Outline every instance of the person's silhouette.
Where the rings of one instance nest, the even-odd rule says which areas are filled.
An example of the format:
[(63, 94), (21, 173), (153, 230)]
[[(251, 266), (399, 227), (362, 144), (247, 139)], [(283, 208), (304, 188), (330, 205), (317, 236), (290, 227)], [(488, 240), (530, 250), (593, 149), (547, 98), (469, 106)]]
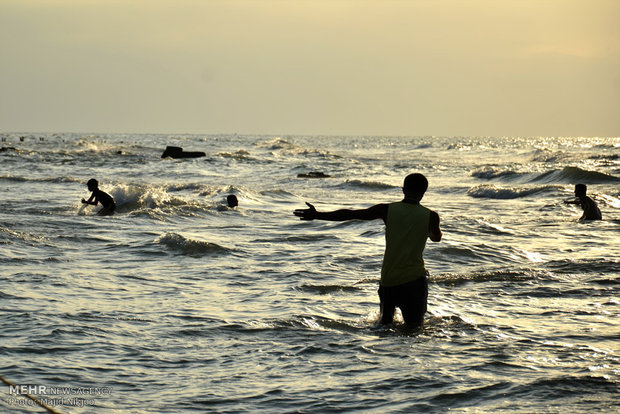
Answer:
[(439, 214), (419, 204), (428, 186), (428, 180), (421, 174), (409, 174), (405, 179), (403, 187), (404, 199), (400, 202), (375, 205), (366, 209), (353, 210), (345, 209), (319, 213), (311, 203), (306, 203), (309, 208), (295, 210), (294, 214), (302, 220), (321, 220), (334, 221), (382, 219), (386, 226), (386, 247), (382, 267), (380, 284), (378, 292), (380, 300), (381, 324), (388, 324), (392, 322), (396, 306), (400, 308), (405, 323), (413, 327), (421, 327), (427, 308), (428, 284), (427, 279), (428, 273), (424, 265), (423, 254), (427, 238), (438, 243), (442, 237)]
[(575, 196), (578, 198), (575, 200), (565, 202), (568, 204), (579, 204), (583, 210), (583, 214), (579, 220), (581, 221), (588, 220), (601, 220), (602, 216), (601, 212), (596, 203), (596, 202), (586, 195), (587, 190), (587, 186), (584, 184), (577, 184), (575, 187)]
[(100, 216), (112, 215), (116, 207), (115, 203), (112, 197), (98, 188), (98, 181), (95, 179), (90, 179), (87, 183), (88, 190), (92, 192), (91, 196), (88, 200), (82, 199), (81, 203), (96, 206), (99, 202), (103, 207), (97, 214)]

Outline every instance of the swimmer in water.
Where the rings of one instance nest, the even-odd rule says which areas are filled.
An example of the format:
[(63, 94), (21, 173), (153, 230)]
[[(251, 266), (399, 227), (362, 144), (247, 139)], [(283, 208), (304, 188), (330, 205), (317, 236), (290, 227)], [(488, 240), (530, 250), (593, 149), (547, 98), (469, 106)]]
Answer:
[(587, 186), (584, 184), (577, 184), (575, 187), (575, 196), (578, 198), (575, 200), (567, 201), (566, 204), (579, 204), (583, 210), (583, 214), (579, 220), (579, 221), (592, 220), (602, 220), (602, 214), (595, 201), (586, 195), (587, 190)]
[(112, 215), (116, 207), (115, 203), (112, 197), (98, 188), (98, 181), (95, 179), (90, 179), (87, 184), (88, 190), (92, 192), (91, 196), (88, 200), (82, 199), (81, 203), (96, 206), (99, 202), (104, 207), (96, 215), (103, 216)]

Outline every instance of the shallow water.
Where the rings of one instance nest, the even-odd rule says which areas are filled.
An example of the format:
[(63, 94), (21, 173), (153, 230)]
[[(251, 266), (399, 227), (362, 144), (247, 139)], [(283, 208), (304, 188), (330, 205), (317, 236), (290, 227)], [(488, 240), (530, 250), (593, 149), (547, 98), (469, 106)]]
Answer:
[[(620, 138), (555, 138), (323, 137), (317, 136), (1, 134), (0, 187), (3, 195), (0, 216), (1, 375), (12, 383), (64, 388), (71, 400), (50, 402), (60, 412), (392, 412), (616, 412), (619, 408), (620, 158)], [(402, 178), (415, 170), (427, 175), (431, 185), (422, 203), (441, 214), (444, 240), (427, 244), (426, 263), (430, 272), (429, 311), (422, 331), (409, 331), (399, 322), (389, 327), (376, 326), (378, 300), (376, 292), (384, 244), (382, 222), (301, 222), (291, 214), (310, 200), (319, 209), (358, 208), (400, 199)], [(113, 217), (97, 217), (93, 207), (82, 208), (79, 199), (88, 197), (85, 182), (94, 176), (118, 204)], [(567, 204), (576, 182), (584, 182), (603, 213), (603, 221), (579, 223), (580, 209)], [(41, 412), (6, 387), (0, 405), (9, 412)], [(177, 160), (159, 158), (166, 144), (207, 153), (205, 158)], [(236, 194), (241, 205), (235, 210), (224, 207), (227, 194)], [(311, 172), (322, 172), (330, 177), (298, 178)], [(82, 393), (88, 387), (97, 387), (95, 395)], [(39, 399), (58, 397), (38, 392)]]

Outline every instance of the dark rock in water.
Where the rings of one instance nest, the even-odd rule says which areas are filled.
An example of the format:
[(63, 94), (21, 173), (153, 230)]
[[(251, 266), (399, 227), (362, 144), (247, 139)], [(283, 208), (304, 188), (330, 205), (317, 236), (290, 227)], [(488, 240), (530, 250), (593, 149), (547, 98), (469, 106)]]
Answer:
[(16, 151), (18, 150), (14, 147), (1, 147), (0, 150), (0, 152), (12, 151)]
[(204, 152), (186, 152), (180, 147), (171, 146), (167, 146), (161, 157), (162, 158), (170, 157), (175, 159), (184, 158), (195, 158), (207, 156)]
[(302, 173), (297, 175), (298, 178), (327, 178), (331, 176), (321, 172), (310, 172), (308, 173)]

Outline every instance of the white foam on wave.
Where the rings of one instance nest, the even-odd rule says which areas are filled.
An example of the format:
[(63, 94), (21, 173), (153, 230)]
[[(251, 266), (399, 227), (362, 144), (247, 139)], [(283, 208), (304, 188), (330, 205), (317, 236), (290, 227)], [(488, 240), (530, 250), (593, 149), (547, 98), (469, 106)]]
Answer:
[(222, 246), (215, 243), (189, 238), (177, 233), (169, 232), (163, 235), (162, 235), (155, 239), (155, 243), (165, 246), (169, 249), (178, 251), (184, 254), (192, 256), (197, 255), (225, 253), (231, 251), (231, 249)]
[(477, 169), (471, 172), (470, 174), (472, 177), (491, 180), (492, 179), (517, 179), (529, 173), (517, 172), (510, 169), (504, 169), (496, 167), (490, 166), (485, 166)]
[(121, 148), (116, 144), (107, 142), (102, 138), (94, 136), (86, 136), (88, 137), (83, 137), (78, 140), (74, 144), (76, 148), (75, 152), (79, 153), (86, 152), (96, 152), (115, 151)]
[(138, 208), (156, 208), (166, 205), (186, 204), (181, 199), (172, 196), (163, 188), (152, 186), (145, 186), (121, 184), (117, 184), (108, 192), (114, 199), (118, 207), (124, 207), (132, 210)]
[(470, 197), (479, 198), (502, 199), (514, 199), (529, 196), (544, 191), (555, 189), (555, 186), (529, 187), (522, 188), (514, 187), (511, 188), (507, 187), (501, 187), (485, 184), (486, 185), (481, 185), (471, 188), (467, 193)]
[(88, 211), (86, 209), (87, 205), (83, 203), (79, 206), (76, 214), (79, 216), (87, 215), (88, 213)]
[[(112, 196), (116, 204), (116, 213), (127, 214), (125, 213), (159, 210), (172, 214), (191, 215), (198, 213), (220, 212), (230, 210), (226, 205), (226, 195), (235, 194), (244, 205), (261, 198), (252, 194), (242, 187), (224, 186), (215, 187), (198, 184), (176, 185), (150, 185), (114, 184), (112, 185), (102, 185), (101, 189)], [(95, 214), (102, 207), (89, 208), (77, 202), (74, 207), (75, 215), (88, 215)], [(82, 198), (88, 198), (91, 193), (84, 193)], [(190, 193), (182, 193), (186, 190), (194, 190)]]
[(619, 198), (604, 194), (600, 194), (594, 197), (599, 200), (600, 200), (606, 205), (615, 208), (620, 209), (620, 198)]
[(567, 166), (562, 169), (553, 170), (540, 174), (532, 180), (537, 182), (572, 183), (572, 184), (579, 183), (591, 184), (598, 183), (609, 183), (620, 182), (620, 178), (612, 175), (597, 171), (591, 171), (576, 167)]
[(380, 190), (398, 188), (398, 186), (393, 185), (380, 182), (376, 181), (366, 181), (355, 179), (351, 180), (346, 180), (345, 184), (349, 186), (358, 187), (374, 190)]

